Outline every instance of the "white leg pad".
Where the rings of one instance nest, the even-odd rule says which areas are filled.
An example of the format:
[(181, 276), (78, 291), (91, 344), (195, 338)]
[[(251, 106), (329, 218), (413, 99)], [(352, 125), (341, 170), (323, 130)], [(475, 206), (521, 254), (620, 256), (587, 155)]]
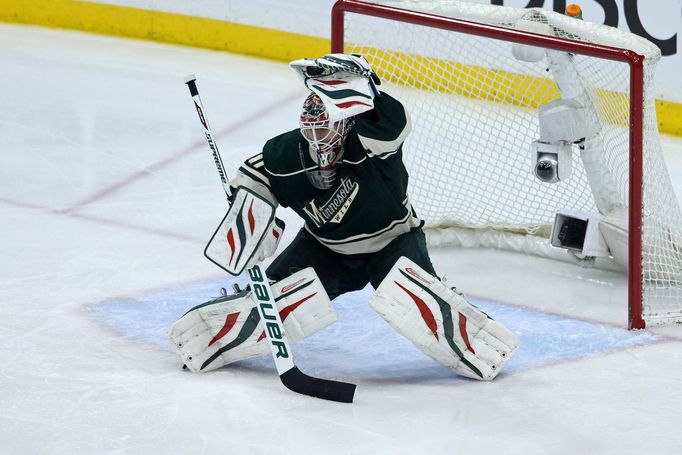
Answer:
[(423, 352), (463, 376), (481, 380), (493, 380), (520, 346), (518, 337), (472, 305), (462, 296), (403, 256), (397, 262), (383, 281), (370, 301), (370, 306), (376, 311), (395, 329), (410, 340)]
[[(250, 292), (243, 292), (210, 301), (192, 308), (169, 328), (167, 334), (172, 346), (190, 371), (195, 372), (203, 372), (212, 370), (233, 362), (265, 354), (270, 352), (257, 308)], [(293, 343), (304, 339), (336, 321), (338, 316), (313, 268), (306, 268), (271, 286), (289, 342)]]

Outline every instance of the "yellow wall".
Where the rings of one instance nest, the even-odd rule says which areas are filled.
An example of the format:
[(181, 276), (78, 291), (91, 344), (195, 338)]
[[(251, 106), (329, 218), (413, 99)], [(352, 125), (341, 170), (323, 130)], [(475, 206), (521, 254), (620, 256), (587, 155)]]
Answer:
[[(225, 51), (287, 62), (305, 56), (322, 55), (330, 51), (330, 42), (326, 39), (265, 28), (177, 14), (69, 0), (0, 0), (0, 21), (72, 29), (101, 34), (151, 40), (156, 41)], [(660, 132), (682, 136), (682, 105), (666, 101), (657, 100), (657, 114)], [(504, 96), (500, 102), (506, 102)]]
[(287, 32), (191, 16), (69, 0), (0, 0), (0, 21), (79, 30), (101, 34), (135, 38), (219, 50), (261, 57), (281, 61), (289, 61), (300, 58), (304, 55), (322, 55), (329, 52), (330, 46), (329, 40)]

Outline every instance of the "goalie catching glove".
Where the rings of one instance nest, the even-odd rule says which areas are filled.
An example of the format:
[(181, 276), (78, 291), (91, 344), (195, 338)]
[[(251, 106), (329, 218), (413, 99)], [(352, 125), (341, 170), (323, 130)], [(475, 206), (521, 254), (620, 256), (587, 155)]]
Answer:
[[(219, 298), (197, 306), (191, 309), (170, 327), (167, 334), (172, 345), (184, 364), (191, 372), (203, 372), (213, 370), (227, 364), (257, 356), (267, 354), (270, 350), (255, 300), (250, 291), (243, 291), (236, 294)], [(304, 339), (336, 321), (339, 318), (313, 268), (306, 268), (271, 286), (289, 343), (293, 343)]]
[(373, 109), (374, 105), (373, 99), (380, 94), (376, 86), (380, 84), (380, 80), (363, 56), (355, 54), (329, 54), (319, 58), (305, 58), (291, 62), (290, 67), (301, 77), (308, 88), (320, 97), (328, 112), (331, 121), (336, 121), (351, 117)]
[(384, 279), (370, 302), (370, 306), (376, 311), (395, 329), (410, 340), (423, 352), (463, 376), (481, 380), (492, 380), (501, 370), (520, 345), (520, 341), (514, 334), (469, 303), (463, 297), (405, 257), (401, 257)]
[(204, 253), (207, 258), (232, 275), (239, 275), (246, 269), (274, 254), (285, 227), (285, 223), (274, 216), (276, 207), (272, 203), (248, 188), (238, 187), (227, 213), (206, 247)]

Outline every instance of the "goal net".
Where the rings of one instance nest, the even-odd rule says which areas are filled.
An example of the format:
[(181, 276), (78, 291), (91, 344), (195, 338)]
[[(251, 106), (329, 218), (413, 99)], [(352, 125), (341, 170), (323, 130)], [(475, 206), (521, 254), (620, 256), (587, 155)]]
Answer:
[[(406, 142), (405, 161), (411, 176), (410, 196), (418, 214), (426, 220), (429, 243), (505, 248), (559, 259), (593, 261), (594, 265), (628, 272), (630, 328), (682, 320), (682, 218), (664, 161), (658, 133), (652, 87), (655, 66), (661, 51), (649, 41), (624, 31), (535, 8), (525, 9), (452, 1), (377, 0), (370, 2), (339, 0), (333, 10), (332, 51), (363, 54), (384, 81), (382, 87), (405, 103), (415, 127)], [(572, 146), (570, 175), (555, 183), (545, 183), (534, 176), (531, 144), (540, 137), (539, 109), (560, 98), (587, 106), (594, 126), (583, 141)], [(613, 238), (609, 244), (611, 255), (594, 260), (576, 257), (565, 250), (552, 247), (548, 239), (557, 211), (563, 209), (600, 213), (623, 242), (622, 249)]]

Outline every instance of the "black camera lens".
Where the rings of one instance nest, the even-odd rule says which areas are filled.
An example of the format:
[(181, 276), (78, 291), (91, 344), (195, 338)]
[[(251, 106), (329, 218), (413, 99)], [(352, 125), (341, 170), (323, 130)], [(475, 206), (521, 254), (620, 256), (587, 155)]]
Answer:
[(538, 179), (544, 182), (553, 183), (558, 181), (558, 174), (557, 176), (558, 165), (557, 161), (554, 156), (540, 156), (536, 164), (535, 169), (535, 174)]

